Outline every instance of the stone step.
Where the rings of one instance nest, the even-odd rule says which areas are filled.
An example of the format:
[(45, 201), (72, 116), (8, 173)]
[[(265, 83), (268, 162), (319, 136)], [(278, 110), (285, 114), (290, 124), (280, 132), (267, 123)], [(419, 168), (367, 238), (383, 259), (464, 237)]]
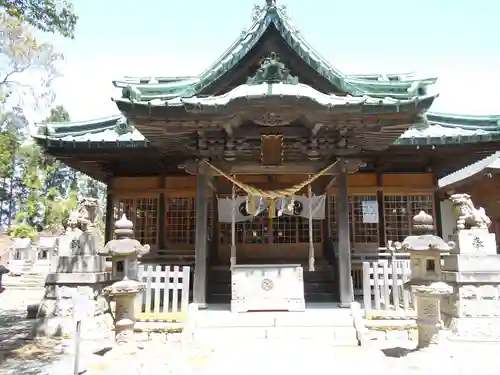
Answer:
[(320, 341), (333, 346), (357, 346), (358, 342), (350, 310), (334, 308), (314, 308), (301, 312), (262, 312), (234, 314), (228, 311), (199, 311), (196, 317), (194, 339), (198, 342), (208, 342), (234, 340), (302, 340), (316, 343)]
[(299, 340), (303, 343), (317, 344), (321, 342), (331, 346), (344, 347), (355, 347), (359, 346), (354, 327), (233, 327), (229, 328), (209, 328), (197, 329), (194, 334), (194, 341), (198, 344), (209, 344), (213, 345), (219, 343), (223, 344), (231, 341), (235, 342), (264, 341), (272, 340), (280, 341)]
[(2, 281), (2, 285), (11, 289), (26, 289), (39, 288), (43, 288), (45, 281), (45, 276), (37, 275), (11, 276), (3, 276)]

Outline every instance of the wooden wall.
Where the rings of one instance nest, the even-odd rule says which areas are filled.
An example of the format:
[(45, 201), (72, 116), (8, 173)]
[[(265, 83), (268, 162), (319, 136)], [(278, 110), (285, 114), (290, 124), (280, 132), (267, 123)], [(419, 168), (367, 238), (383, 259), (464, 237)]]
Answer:
[[(348, 181), (350, 194), (371, 194), (381, 190), (386, 194), (416, 194), (434, 192), (433, 173), (417, 174), (381, 174), (380, 185), (377, 186), (377, 175), (373, 173), (357, 173), (349, 175)], [(111, 191), (115, 197), (134, 197), (153, 194), (163, 193), (174, 196), (195, 196), (196, 176), (173, 176), (164, 178), (158, 177), (116, 177), (111, 180)], [(281, 175), (271, 176), (272, 182), (269, 181), (269, 176), (263, 175), (241, 175), (236, 178), (242, 182), (258, 187), (266, 188), (289, 187), (303, 181), (308, 177), (301, 175)], [(336, 189), (333, 185), (326, 194), (335, 195)], [(222, 185), (229, 185), (230, 183), (220, 176), (219, 180)]]
[[(349, 196), (370, 196), (375, 197), (379, 200), (386, 196), (401, 195), (405, 196), (430, 195), (434, 194), (434, 179), (432, 174), (393, 174), (357, 173), (348, 176)], [(158, 177), (136, 178), (116, 177), (111, 181), (110, 191), (115, 201), (130, 198), (149, 198), (158, 197), (163, 194), (166, 201), (169, 197), (176, 198), (186, 197), (195, 198), (196, 176), (168, 176), (164, 178)], [(307, 259), (308, 243), (298, 243), (296, 244), (238, 244), (238, 256), (251, 260), (276, 259), (280, 258), (292, 260)], [(238, 180), (257, 187), (270, 189), (290, 187), (305, 180), (307, 177), (303, 175), (243, 175), (237, 176)], [(216, 240), (212, 247), (212, 251), (216, 251), (220, 260), (229, 260), (229, 244), (220, 244)], [(316, 243), (315, 248), (316, 257), (322, 257), (323, 247), (321, 243)], [(218, 177), (218, 184), (225, 186), (224, 190), (232, 185), (222, 177)], [(219, 233), (219, 227), (215, 215), (212, 214), (214, 233)], [(327, 191), (327, 195), (335, 196), (336, 191), (335, 185)], [(158, 237), (163, 236), (167, 233), (165, 228), (159, 228)], [(380, 243), (370, 245), (371, 250), (376, 251)], [(157, 209), (160, 214), (166, 215), (165, 209)], [(379, 202), (379, 210), (383, 209), (383, 202)], [(195, 247), (188, 244), (178, 248)], [(385, 231), (382, 222), (380, 233)], [(157, 222), (168, 224), (164, 219)], [(206, 193), (212, 196), (213, 192), (209, 191)], [(322, 238), (324, 238), (324, 232), (322, 228)], [(385, 242), (385, 236), (380, 242)]]

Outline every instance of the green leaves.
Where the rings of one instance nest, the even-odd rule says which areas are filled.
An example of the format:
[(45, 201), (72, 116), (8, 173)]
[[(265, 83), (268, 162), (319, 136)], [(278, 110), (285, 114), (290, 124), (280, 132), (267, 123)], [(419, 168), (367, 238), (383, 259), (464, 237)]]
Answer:
[(36, 28), (42, 31), (54, 33), (58, 33), (65, 37), (74, 38), (74, 34), (75, 28), (78, 18), (75, 14), (73, 6), (71, 2), (63, 0), (2, 0), (0, 4), (8, 15), (21, 21), (25, 21)]

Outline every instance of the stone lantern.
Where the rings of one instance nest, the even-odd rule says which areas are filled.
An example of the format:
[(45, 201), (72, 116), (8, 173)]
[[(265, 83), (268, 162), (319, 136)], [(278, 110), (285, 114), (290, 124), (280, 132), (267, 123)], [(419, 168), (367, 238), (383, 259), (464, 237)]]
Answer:
[(137, 240), (132, 238), (133, 234), (133, 223), (124, 216), (115, 223), (115, 235), (116, 239), (109, 241), (100, 255), (111, 256), (113, 265), (113, 277), (123, 278), (103, 290), (103, 294), (107, 296), (116, 303), (115, 316), (115, 338), (118, 343), (125, 343), (133, 340), (133, 331), (135, 323), (135, 302), (138, 296), (144, 289), (144, 285), (137, 280), (138, 276), (137, 268), (138, 262), (138, 258), (149, 251), (149, 245), (142, 246)]
[(133, 223), (127, 219), (125, 213), (121, 218), (121, 219), (115, 222), (115, 238), (107, 243), (102, 251), (99, 252), (99, 255), (112, 258), (112, 275), (113, 279), (118, 280), (122, 279), (126, 277), (133, 280), (138, 280), (138, 262), (139, 258), (148, 253), (150, 249), (149, 245), (141, 245), (139, 241), (132, 238), (134, 233), (133, 228)]
[(395, 247), (410, 254), (412, 277), (405, 285), (412, 292), (417, 312), (418, 344), (419, 348), (424, 348), (438, 343), (439, 333), (443, 326), (440, 311), (441, 298), (452, 293), (452, 287), (441, 281), (441, 253), (451, 251), (455, 246), (454, 242), (447, 243), (440, 237), (433, 234), (434, 232), (433, 217), (422, 211), (413, 218), (413, 235), (409, 236), (400, 244), (395, 244)]
[(103, 294), (115, 302), (116, 306), (115, 311), (115, 338), (118, 343), (128, 343), (134, 340), (133, 339), (135, 322), (135, 303), (137, 295), (144, 290), (144, 285), (136, 280), (130, 280), (125, 276), (123, 280), (114, 283), (103, 290)]

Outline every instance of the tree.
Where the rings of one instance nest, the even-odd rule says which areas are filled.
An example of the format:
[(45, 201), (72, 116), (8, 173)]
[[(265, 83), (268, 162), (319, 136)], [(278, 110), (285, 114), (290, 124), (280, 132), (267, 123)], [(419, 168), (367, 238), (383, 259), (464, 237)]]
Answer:
[[(39, 108), (52, 102), (53, 97), (51, 87), (52, 82), (58, 75), (58, 63), (63, 59), (62, 55), (54, 52), (53, 46), (47, 43), (38, 43), (34, 35), (34, 30), (19, 18), (10, 17), (5, 13), (0, 13), (0, 185), (0, 214), (1, 224), (6, 223), (9, 227), (15, 211), (26, 198), (28, 186), (22, 181), (27, 179), (28, 168), (38, 164), (34, 161), (38, 156), (38, 150), (24, 150), (20, 156), (20, 146), (26, 138), (28, 131), (28, 123), (24, 115), (23, 108), (26, 104), (33, 108)], [(26, 160), (30, 160), (25, 169), (21, 164)], [(10, 4), (26, 4), (20, 1), (11, 1)], [(31, 174), (36, 179), (38, 175)]]
[(78, 18), (75, 14), (73, 6), (71, 2), (64, 0), (1, 0), (0, 4), (5, 10), (6, 14), (12, 17), (28, 23), (38, 29), (46, 32), (59, 33), (65, 37), (74, 38), (74, 34), (75, 28)]
[(10, 106), (19, 108), (30, 99), (34, 100), (37, 106), (43, 104), (40, 100), (49, 100), (44, 104), (52, 103), (53, 97), (51, 87), (52, 82), (58, 75), (58, 64), (63, 58), (62, 54), (56, 53), (52, 45), (48, 43), (38, 43), (31, 28), (19, 20), (0, 13), (0, 68), (0, 98), (5, 106)]
[[(49, 155), (40, 150), (43, 156), (41, 160), (42, 164), (39, 168), (42, 172), (44, 178), (43, 185), (43, 193), (44, 215), (42, 224), (44, 229), (55, 230), (60, 227), (69, 215), (70, 211), (77, 209), (78, 195), (78, 190), (74, 183), (75, 177), (75, 171)], [(50, 114), (44, 121), (46, 123), (69, 122), (70, 118), (69, 114), (63, 106), (57, 106), (51, 109)]]

